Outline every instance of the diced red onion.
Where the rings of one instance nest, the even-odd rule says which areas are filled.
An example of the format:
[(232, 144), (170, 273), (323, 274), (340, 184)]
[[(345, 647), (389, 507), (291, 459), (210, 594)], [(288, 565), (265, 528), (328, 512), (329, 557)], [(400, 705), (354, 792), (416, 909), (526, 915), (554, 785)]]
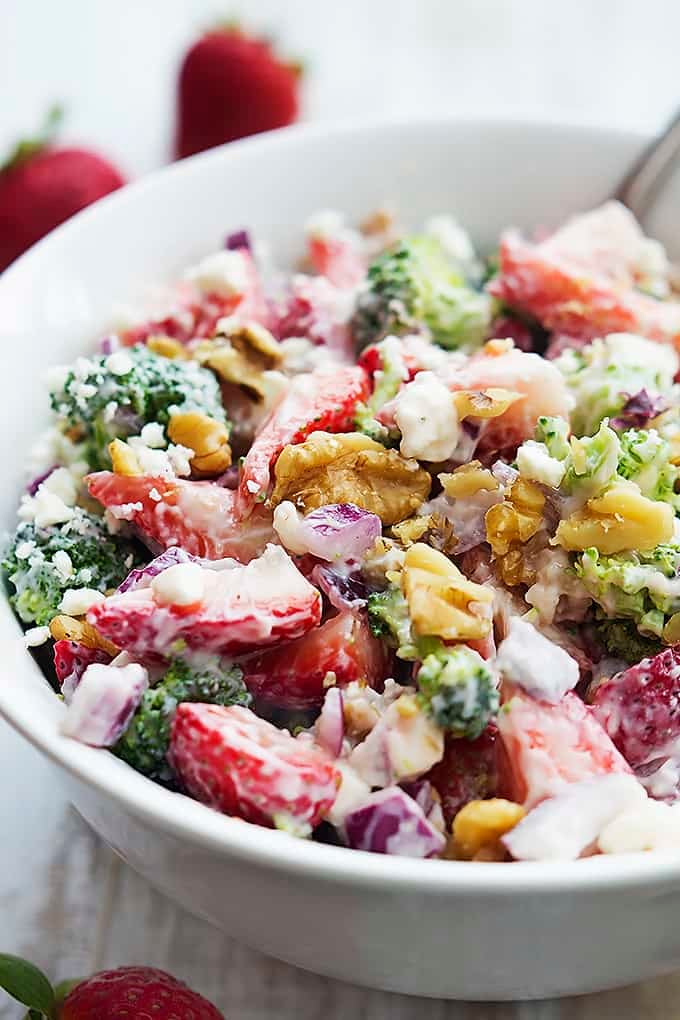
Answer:
[(658, 395), (651, 395), (643, 388), (633, 395), (625, 394), (627, 399), (618, 416), (611, 420), (612, 427), (619, 430), (634, 428), (638, 429), (644, 428), (648, 421), (660, 414), (667, 409), (668, 405), (664, 397)]
[(216, 478), (214, 484), (218, 485), (224, 488), (232, 490), (237, 490), (239, 483), (239, 469), (238, 465), (231, 465), (223, 474)]
[(379, 516), (350, 503), (327, 505), (311, 512), (300, 521), (299, 535), (300, 541), (306, 547), (306, 551), (319, 558), (330, 562), (359, 558), (373, 545), (382, 532), (382, 526)]
[(231, 233), (226, 237), (224, 246), (228, 250), (239, 250), (244, 249), (252, 252), (252, 246), (249, 234), (244, 228)]
[(26, 490), (30, 496), (35, 496), (40, 485), (57, 469), (59, 465), (54, 464), (37, 476), (32, 479), (26, 486)]
[(621, 774), (610, 774), (564, 786), (564, 791), (538, 805), (501, 840), (515, 860), (576, 859), (595, 842), (605, 826), (626, 809), (645, 799), (644, 790), (633, 776)]
[(491, 470), (493, 475), (502, 485), (507, 486), (512, 485), (519, 476), (519, 472), (508, 464), (501, 460), (496, 460), (492, 466)]
[(345, 731), (343, 709), (343, 699), (341, 690), (335, 686), (328, 688), (319, 717), (316, 723), (316, 742), (329, 753), (332, 757), (336, 758), (340, 755)]
[(394, 786), (378, 791), (370, 796), (364, 803), (345, 817), (345, 830), (348, 842), (352, 848), (372, 852), (419, 858), (432, 857), (442, 852), (445, 846), (445, 838), (428, 820), (417, 802), (399, 787)]
[(97, 747), (109, 747), (114, 745), (127, 728), (148, 684), (147, 670), (136, 662), (123, 666), (93, 664), (88, 666), (73, 694), (61, 727), (63, 734), (86, 744)]
[(133, 569), (121, 583), (116, 591), (120, 593), (141, 588), (149, 587), (152, 579), (168, 568), (177, 564), (191, 562), (201, 562), (197, 558), (178, 547), (173, 546), (167, 549), (145, 566)]
[(109, 355), (120, 349), (122, 345), (119, 337), (115, 334), (111, 334), (104, 337), (100, 342), (100, 350), (103, 355)]
[(372, 590), (361, 579), (357, 574), (346, 574), (323, 565), (316, 564), (310, 574), (310, 579), (313, 584), (320, 589), (334, 608), (340, 610), (357, 610), (363, 608)]

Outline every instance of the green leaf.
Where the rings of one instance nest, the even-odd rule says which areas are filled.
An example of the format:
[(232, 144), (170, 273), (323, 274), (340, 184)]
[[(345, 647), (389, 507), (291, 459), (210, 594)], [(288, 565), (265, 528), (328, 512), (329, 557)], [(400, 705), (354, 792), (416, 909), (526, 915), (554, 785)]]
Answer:
[(61, 1005), (71, 991), (76, 987), (81, 984), (84, 979), (80, 978), (76, 979), (71, 979), (60, 982), (55, 986), (54, 991), (55, 999), (57, 1004)]
[(18, 957), (8, 954), (0, 954), (0, 985), (10, 996), (37, 1013), (38, 1018), (45, 1016), (49, 1018), (54, 1018), (54, 994), (51, 984), (43, 973), (34, 965)]
[(33, 137), (19, 140), (9, 154), (6, 160), (0, 164), (0, 172), (7, 170), (28, 159), (52, 142), (63, 120), (64, 111), (60, 105), (56, 104), (49, 109), (39, 130)]

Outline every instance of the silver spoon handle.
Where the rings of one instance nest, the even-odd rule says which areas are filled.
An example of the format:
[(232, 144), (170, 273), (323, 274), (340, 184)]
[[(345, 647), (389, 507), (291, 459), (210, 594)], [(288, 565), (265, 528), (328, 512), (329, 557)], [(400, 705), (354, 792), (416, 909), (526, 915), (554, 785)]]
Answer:
[(680, 112), (678, 112), (664, 131), (651, 142), (636, 161), (620, 183), (613, 196), (629, 208), (640, 221), (653, 203), (657, 195), (667, 179), (680, 152)]

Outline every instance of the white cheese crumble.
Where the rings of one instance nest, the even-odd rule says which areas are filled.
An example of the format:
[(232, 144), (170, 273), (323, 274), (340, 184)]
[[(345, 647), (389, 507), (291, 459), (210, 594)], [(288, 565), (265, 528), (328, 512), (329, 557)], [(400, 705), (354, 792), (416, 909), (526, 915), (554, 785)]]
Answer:
[(50, 367), (46, 374), (46, 380), (48, 388), (50, 392), (58, 392), (62, 391), (71, 372), (71, 368), (66, 365), (56, 365)]
[(172, 605), (189, 606), (200, 602), (204, 596), (205, 588), (204, 570), (199, 564), (190, 562), (177, 564), (168, 568), (152, 579), (151, 586), (155, 601), (160, 605)]
[(189, 282), (195, 284), (201, 291), (227, 297), (242, 295), (248, 290), (249, 282), (248, 265), (242, 251), (234, 251), (224, 250), (205, 257), (198, 264), (187, 271), (185, 277)]
[(63, 550), (59, 550), (52, 556), (52, 562), (61, 580), (67, 580), (75, 573), (72, 561), (68, 553)]
[(123, 376), (132, 371), (134, 364), (130, 355), (124, 349), (113, 353), (107, 357), (104, 364), (107, 370), (116, 376)]
[(565, 474), (566, 467), (564, 463), (550, 456), (547, 447), (544, 443), (527, 439), (517, 451), (517, 467), (521, 475), (527, 479), (535, 481), (556, 489), (560, 486)]
[(34, 522), (37, 527), (45, 527), (70, 521), (73, 517), (78, 493), (77, 481), (67, 468), (57, 468), (41, 483), (34, 497), (23, 495), (18, 513), (20, 519)]
[(164, 428), (159, 422), (150, 422), (143, 426), (140, 435), (140, 439), (148, 448), (155, 449), (160, 449), (165, 447), (166, 443)]
[(49, 627), (45, 626), (32, 627), (24, 633), (24, 643), (26, 648), (38, 647), (44, 644), (50, 637), (50, 632)]
[(496, 658), (496, 668), (506, 678), (524, 689), (531, 696), (554, 703), (558, 702), (579, 680), (579, 665), (566, 651), (548, 639), (533, 626), (516, 616), (511, 621), (508, 636), (501, 643)]
[(395, 398), (394, 418), (402, 434), (400, 449), (402, 455), (432, 462), (444, 461), (451, 457), (457, 445), (459, 436), (459, 422), (451, 392), (432, 372), (420, 372), (411, 383), (407, 384)]
[(80, 616), (84, 615), (94, 606), (104, 601), (105, 597), (102, 593), (94, 589), (86, 588), (81, 588), (77, 589), (67, 589), (64, 593), (59, 608), (65, 614), (71, 616)]
[(160, 493), (156, 487), (153, 487), (149, 492), (149, 497), (155, 502), (162, 502), (162, 497)]

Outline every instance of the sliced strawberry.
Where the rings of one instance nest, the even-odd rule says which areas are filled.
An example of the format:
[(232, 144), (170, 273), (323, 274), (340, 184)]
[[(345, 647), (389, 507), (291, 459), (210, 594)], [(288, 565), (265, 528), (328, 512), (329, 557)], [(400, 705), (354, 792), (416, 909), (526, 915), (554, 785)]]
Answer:
[(327, 278), (334, 285), (342, 289), (352, 289), (362, 282), (366, 274), (367, 268), (366, 260), (351, 240), (342, 237), (332, 238), (326, 238), (311, 236), (308, 243), (308, 250), (311, 263), (316, 271)]
[(238, 520), (236, 514), (236, 492), (208, 482), (197, 482), (180, 479), (166, 479), (147, 476), (123, 476), (108, 472), (98, 472), (86, 478), (90, 494), (117, 516), (130, 521), (149, 539), (165, 548), (176, 545), (193, 555), (213, 559), (232, 557), (245, 564), (261, 554), (268, 543), (278, 541), (272, 526), (272, 513), (263, 506), (256, 506), (246, 525)]
[(264, 424), (244, 461), (239, 490), (237, 514), (244, 517), (250, 514), (257, 501), (265, 497), (270, 481), (270, 468), (285, 445), (300, 443), (315, 430), (335, 433), (352, 431), (356, 404), (368, 396), (369, 384), (366, 372), (357, 366), (321, 370), (297, 376), (293, 381), (287, 394)]
[(319, 624), (321, 615), (321, 595), (302, 575), (281, 547), (269, 546), (262, 556), (246, 565), (223, 569), (202, 568), (202, 593), (195, 604), (172, 603), (156, 594), (155, 587), (131, 589), (108, 597), (89, 611), (88, 620), (120, 647), (140, 658), (151, 661), (172, 655), (174, 650), (186, 648), (211, 654), (243, 654), (277, 642), (298, 638)]
[(554, 238), (537, 245), (527, 242), (514, 233), (507, 233), (503, 239), (500, 248), (500, 273), (489, 286), (490, 292), (512, 307), (532, 315), (548, 330), (588, 339), (616, 332), (635, 332), (654, 340), (680, 345), (680, 303), (659, 301), (634, 289), (633, 285), (584, 260), (577, 260), (570, 253), (564, 254), (554, 243)]
[(671, 743), (680, 736), (680, 647), (674, 646), (664, 650), (654, 657), (645, 659), (598, 686), (593, 700), (592, 711), (630, 765), (635, 768), (671, 752)]
[(372, 635), (364, 618), (345, 611), (294, 642), (269, 650), (242, 664), (245, 684), (257, 699), (289, 709), (303, 709), (322, 706), (325, 693), (325, 682), (331, 673), (337, 685), (344, 686), (352, 681), (362, 680), (372, 687), (380, 687), (385, 676), (386, 662), (382, 643)]
[(74, 641), (66, 639), (61, 639), (56, 642), (53, 650), (55, 671), (61, 688), (66, 685), (71, 690), (75, 689), (83, 674), (89, 665), (97, 663), (105, 664), (111, 662), (111, 656), (102, 649), (91, 648)]
[(558, 793), (567, 784), (611, 773), (631, 773), (630, 768), (592, 712), (575, 693), (568, 692), (557, 705), (535, 700), (516, 690), (502, 708), (498, 718), (499, 731), (507, 754), (511, 771), (511, 798), (532, 807), (541, 801)]
[(353, 344), (348, 323), (347, 293), (332, 284), (326, 277), (297, 274), (292, 278), (289, 291), (282, 303), (274, 309), (272, 330), (280, 340), (293, 337), (307, 338), (312, 344), (325, 346), (334, 352), (340, 360), (353, 361)]
[(238, 706), (225, 707), (183, 703), (178, 706), (173, 720), (169, 758), (182, 784), (192, 796), (218, 810), (261, 825), (293, 827), (303, 834), (318, 824), (334, 802), (341, 777), (333, 764), (318, 751), (255, 715), (251, 710)]
[(434, 766), (426, 776), (440, 795), (442, 810), (448, 828), (458, 812), (468, 801), (494, 797), (498, 791), (498, 729), (492, 722), (481, 736), (472, 741), (447, 737), (443, 759)]

